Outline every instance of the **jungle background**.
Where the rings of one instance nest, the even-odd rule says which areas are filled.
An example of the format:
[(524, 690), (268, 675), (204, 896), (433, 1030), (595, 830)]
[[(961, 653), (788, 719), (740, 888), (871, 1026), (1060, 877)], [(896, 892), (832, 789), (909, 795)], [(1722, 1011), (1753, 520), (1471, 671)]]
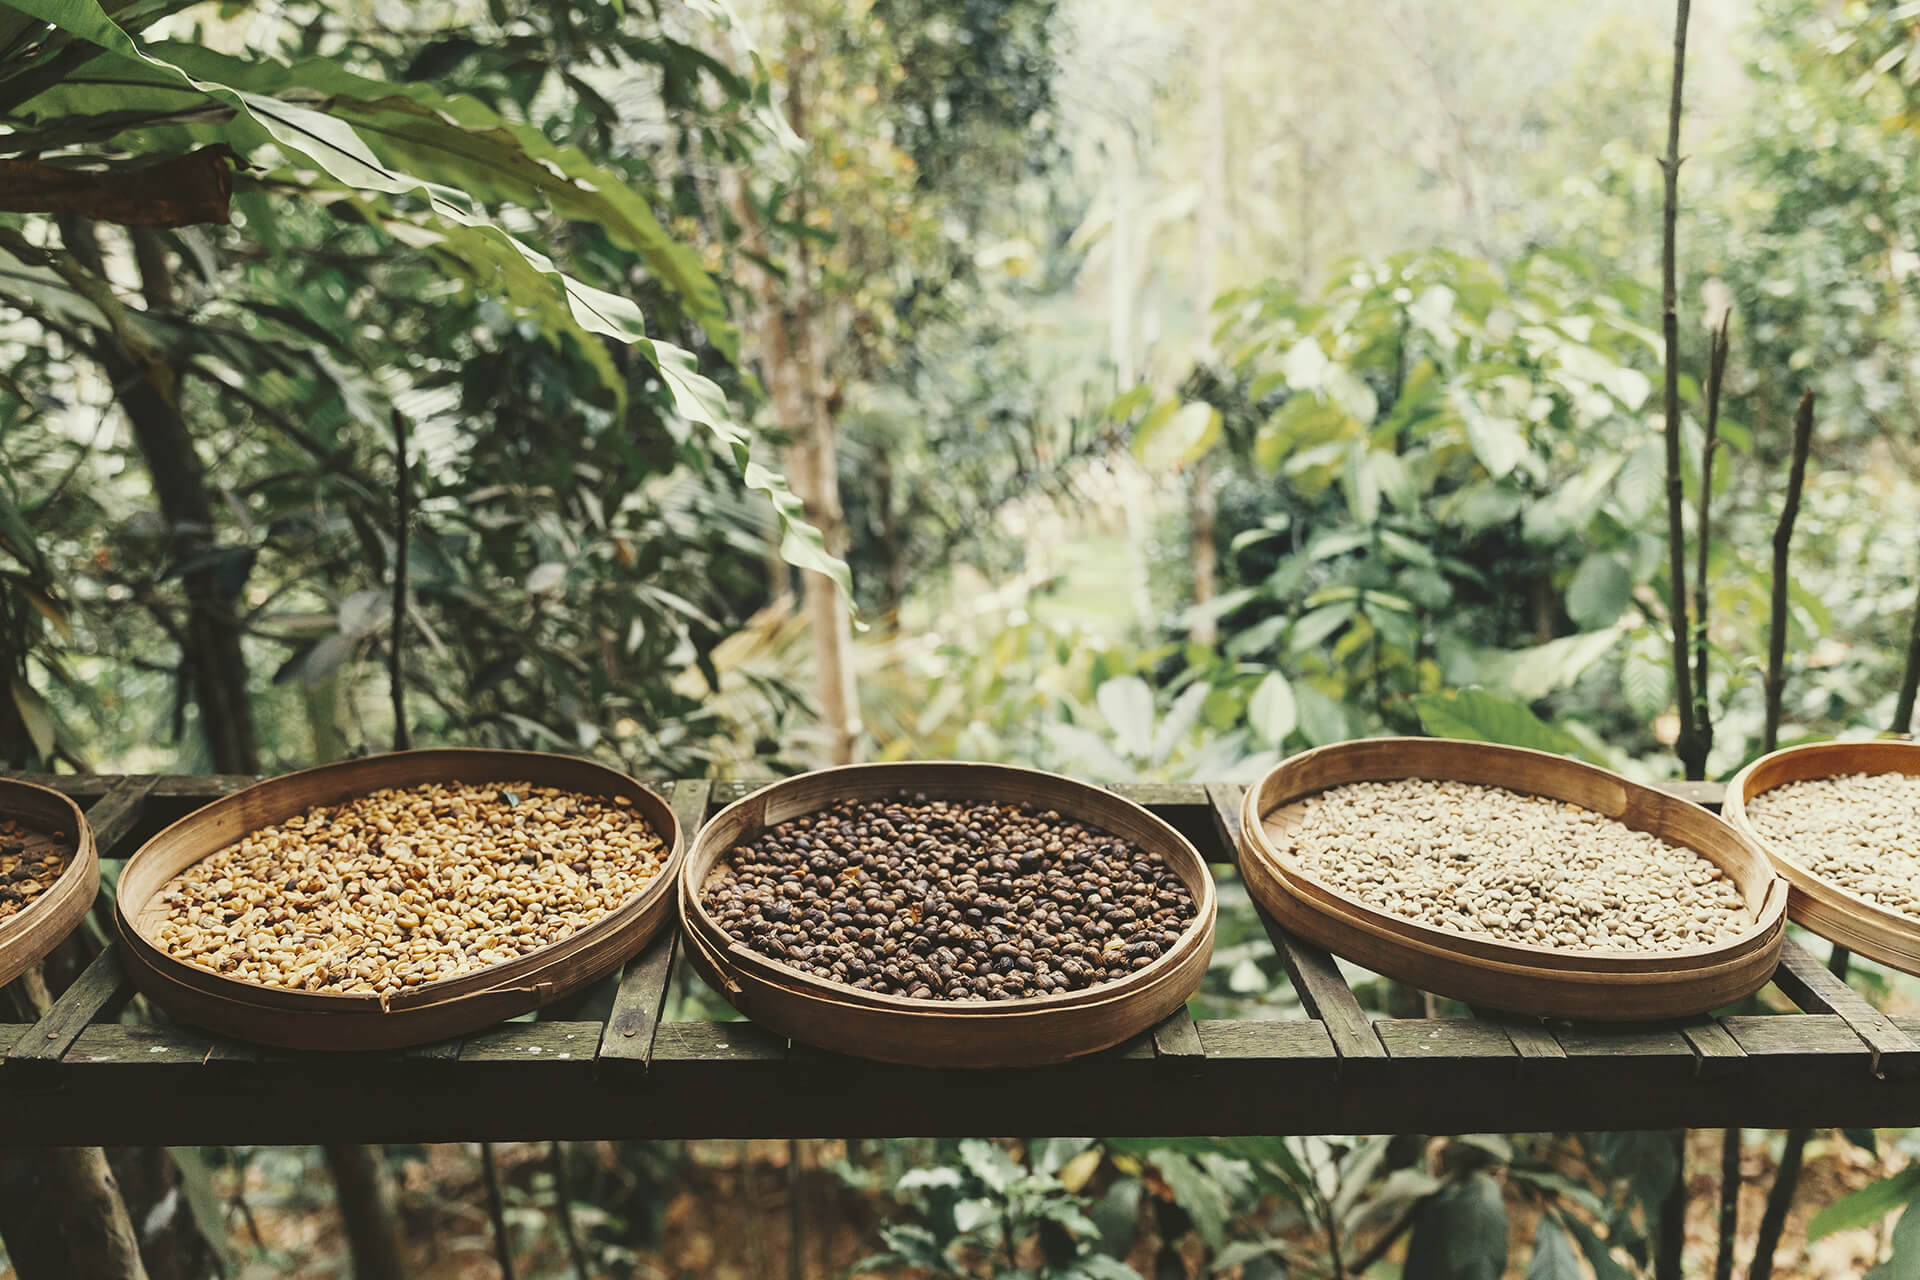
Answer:
[[(1248, 780), (1295, 749), (1383, 731), (1474, 737), (1561, 750), (1647, 779), (1731, 774), (1766, 742), (1911, 728), (1920, 546), (1920, 4), (1701, 0), (1690, 23), (1679, 211), (1679, 420), (1662, 411), (1661, 183), (1675, 12), (1665, 0), (1261, 4), (1251, 0), (712, 0), (376, 3), (36, 0), (0, 9), (0, 294), (0, 762), (27, 770), (271, 773), (412, 741), (586, 752), (642, 776), (771, 777), (846, 759), (1004, 759), (1096, 779)], [(1572, 1277), (1663, 1276), (1727, 1273), (1718, 1260), (1719, 1135), (1570, 1134), (1458, 1139), (627, 1144), (111, 1152), (151, 1276), (779, 1275)], [(1919, 1148), (1910, 1134), (1745, 1135), (1734, 1256), (1748, 1273), (1819, 1276), (1920, 1275)], [(1216, 960), (1197, 1002), (1215, 1016), (1286, 1016), (1299, 1006), (1238, 885), (1225, 883)], [(1676, 691), (1663, 463), (1669, 431), (1681, 439), (1709, 676), (1691, 703)], [(1815, 394), (1815, 428), (1788, 584), (1780, 723), (1765, 723), (1772, 549), (1801, 396)], [(1729, 329), (1708, 530), (1696, 527), (1712, 327)], [(1777, 1162), (1799, 1142), (1806, 1170), (1750, 1265)], [(1913, 982), (1858, 961), (1849, 978), (1885, 1009), (1916, 1010)], [(672, 994), (682, 1016), (726, 1016), (690, 976)], [(1409, 993), (1355, 971), (1366, 999), (1396, 1009)]]

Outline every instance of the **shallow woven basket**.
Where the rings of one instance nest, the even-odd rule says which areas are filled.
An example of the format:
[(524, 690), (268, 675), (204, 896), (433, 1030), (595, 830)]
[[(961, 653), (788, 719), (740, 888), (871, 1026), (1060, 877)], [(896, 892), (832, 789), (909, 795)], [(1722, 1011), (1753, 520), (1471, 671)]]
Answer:
[[(1790, 886), (1787, 913), (1797, 923), (1854, 952), (1909, 973), (1920, 974), (1920, 920), (1887, 909), (1819, 875), (1796, 859), (1792, 849), (1763, 838), (1747, 813), (1747, 805), (1760, 794), (1788, 782), (1861, 773), (1901, 773), (1920, 776), (1920, 743), (1894, 740), (1808, 744), (1775, 751), (1749, 764), (1730, 781), (1722, 811), (1728, 821), (1765, 852)], [(1920, 845), (1920, 830), (1911, 836)]]
[[(100, 886), (96, 841), (78, 806), (67, 797), (51, 789), (19, 781), (0, 779), (0, 815), (29, 827), (37, 839), (69, 849), (73, 855), (55, 882), (35, 897), (32, 904), (0, 921), (0, 985), (6, 984), (44, 958), (82, 922)], [(56, 830), (65, 836), (56, 842), (51, 836)]]
[[(1198, 987), (1211, 955), (1216, 907), (1212, 880), (1195, 846), (1146, 809), (1103, 789), (1048, 773), (997, 765), (960, 763), (861, 764), (815, 772), (769, 786), (729, 806), (710, 821), (695, 841), (681, 874), (680, 906), (689, 955), (700, 974), (747, 1017), (795, 1040), (833, 1051), (908, 1065), (975, 1068), (1032, 1066), (1059, 1062), (1112, 1046), (1148, 1029), (1181, 1007)], [(1192, 893), (1197, 916), (1161, 958), (1117, 981), (1074, 992), (995, 1002), (955, 1002), (884, 995), (837, 984), (759, 955), (733, 940), (704, 907), (701, 890), (730, 851), (768, 828), (847, 799), (893, 799), (905, 793), (936, 799), (1032, 804), (1093, 825), (1163, 857)]]
[[(629, 777), (587, 760), (555, 754), (468, 749), (432, 749), (397, 753), (334, 764), (274, 778), (219, 800), (166, 828), (130, 858), (119, 881), (116, 915), (128, 972), (136, 987), (179, 1019), (238, 1038), (288, 1048), (335, 1050), (385, 1049), (432, 1042), (483, 1028), (548, 1004), (614, 971), (647, 943), (670, 916), (672, 890), (685, 848), (672, 810), (660, 797)], [(296, 991), (229, 978), (171, 957), (157, 944), (156, 928), (167, 916), (156, 897), (184, 868), (254, 832), (319, 805), (333, 804), (383, 788), (439, 782), (502, 782), (522, 780), (584, 794), (629, 798), (669, 850), (665, 866), (638, 892), (609, 914), (555, 943), (515, 959), (406, 989), (383, 1005), (377, 996)]]
[[(1241, 871), (1250, 894), (1290, 931), (1376, 972), (1467, 1002), (1520, 1013), (1599, 1020), (1640, 1020), (1695, 1015), (1736, 1000), (1764, 986), (1776, 967), (1783, 934), (1786, 890), (1760, 851), (1723, 821), (1700, 807), (1587, 764), (1527, 749), (1442, 739), (1385, 738), (1348, 742), (1311, 750), (1282, 762), (1246, 793), (1242, 812)], [(1657, 953), (1575, 950), (1505, 942), (1439, 929), (1370, 906), (1309, 874), (1283, 850), (1287, 832), (1300, 821), (1304, 800), (1331, 787), (1353, 782), (1418, 778), (1488, 785), (1576, 804), (1700, 854), (1717, 864), (1740, 890), (1751, 918), (1750, 927), (1729, 943)]]

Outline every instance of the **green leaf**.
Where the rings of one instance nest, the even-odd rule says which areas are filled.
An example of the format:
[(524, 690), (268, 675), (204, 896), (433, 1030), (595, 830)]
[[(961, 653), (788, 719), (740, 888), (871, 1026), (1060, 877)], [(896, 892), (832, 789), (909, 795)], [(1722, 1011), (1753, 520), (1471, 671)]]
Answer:
[(1298, 654), (1315, 649), (1348, 622), (1356, 611), (1355, 604), (1348, 602), (1328, 605), (1311, 610), (1294, 623), (1288, 645), (1290, 652)]
[(1317, 391), (1325, 382), (1332, 364), (1316, 339), (1310, 337), (1302, 339), (1291, 347), (1282, 359), (1281, 366), (1288, 387), (1296, 393)]
[(1569, 615), (1584, 628), (1593, 630), (1609, 626), (1618, 619), (1631, 599), (1632, 577), (1627, 565), (1617, 556), (1607, 552), (1593, 552), (1582, 561), (1567, 589), (1566, 600)]
[(1155, 731), (1150, 756), (1151, 761), (1157, 765), (1172, 757), (1199, 721), (1214, 690), (1207, 684), (1196, 682), (1181, 692)]
[(1291, 685), (1279, 671), (1267, 673), (1248, 701), (1248, 719), (1257, 733), (1270, 745), (1277, 749), (1296, 726), (1298, 719), (1297, 707)]
[(1025, 1171), (1005, 1150), (985, 1139), (970, 1138), (961, 1141), (959, 1151), (961, 1162), (970, 1173), (996, 1194), (1004, 1194)]
[(1471, 449), (1492, 479), (1499, 480), (1511, 473), (1528, 452), (1527, 442), (1518, 422), (1510, 418), (1488, 413), (1472, 391), (1457, 387), (1451, 398), (1460, 414)]
[(1623, 697), (1636, 717), (1643, 721), (1650, 721), (1670, 705), (1673, 698), (1673, 671), (1664, 656), (1652, 656), (1637, 643), (1623, 657), (1621, 665), (1621, 686)]
[(1811, 1243), (1839, 1231), (1857, 1229), (1877, 1224), (1892, 1210), (1908, 1203), (1920, 1194), (1920, 1163), (1915, 1163), (1888, 1177), (1879, 1180), (1828, 1205), (1815, 1215), (1807, 1229), (1807, 1239)]
[(1585, 1222), (1577, 1216), (1564, 1215), (1561, 1220), (1564, 1226), (1574, 1237), (1593, 1272), (1596, 1280), (1631, 1280), (1629, 1272), (1613, 1255), (1610, 1243), (1601, 1237)]
[(1076, 770), (1084, 770), (1104, 780), (1117, 781), (1133, 776), (1137, 771), (1116, 753), (1106, 739), (1086, 728), (1050, 719), (1041, 726), (1042, 735), (1053, 749), (1068, 759)]
[(1531, 1260), (1526, 1275), (1526, 1280), (1582, 1280), (1583, 1274), (1571, 1240), (1566, 1232), (1551, 1215), (1543, 1215), (1536, 1232)]
[(905, 1172), (895, 1185), (895, 1192), (937, 1189), (957, 1189), (963, 1185), (964, 1180), (959, 1171), (947, 1166), (935, 1166), (927, 1168), (918, 1168)]
[(1367, 445), (1364, 440), (1357, 440), (1349, 447), (1345, 465), (1342, 472), (1342, 483), (1352, 517), (1361, 524), (1370, 525), (1379, 519), (1381, 506), (1381, 491), (1376, 473), (1370, 465)]
[(1150, 470), (1159, 473), (1187, 466), (1203, 457), (1220, 438), (1222, 418), (1218, 410), (1202, 401), (1189, 401), (1167, 416), (1152, 416), (1135, 431), (1132, 443), (1133, 455)]
[(1916, 1194), (1907, 1204), (1891, 1235), (1888, 1271), (1894, 1277), (1909, 1278), (1920, 1275), (1920, 1194)]
[(1155, 717), (1152, 689), (1137, 676), (1123, 676), (1104, 681), (1096, 691), (1096, 702), (1119, 741), (1120, 749), (1125, 755), (1145, 760), (1151, 755)]
[(12, 681), (11, 692), (14, 703), (36, 753), (43, 766), (49, 766), (57, 743), (57, 723), (48, 704), (40, 693), (23, 680), (17, 678)]
[(1227, 1195), (1220, 1185), (1189, 1156), (1162, 1151), (1154, 1154), (1153, 1163), (1180, 1206), (1192, 1218), (1197, 1232), (1210, 1248), (1219, 1249), (1224, 1243), (1227, 1223), (1231, 1210)]
[(1620, 629), (1609, 629), (1579, 633), (1505, 655), (1502, 663), (1507, 683), (1514, 693), (1530, 702), (1574, 681), (1598, 660), (1614, 649), (1621, 637)]
[(994, 1201), (980, 1198), (959, 1201), (953, 1208), (953, 1222), (956, 1230), (963, 1234), (975, 1231), (998, 1220), (1001, 1215)]
[(1321, 746), (1351, 738), (1351, 729), (1344, 710), (1341, 705), (1312, 687), (1304, 684), (1295, 689), (1300, 731), (1312, 746)]
[(1498, 1182), (1482, 1171), (1454, 1181), (1420, 1204), (1401, 1275), (1404, 1280), (1499, 1280), (1504, 1271), (1508, 1254), (1506, 1210)]
[(200, 1147), (172, 1147), (166, 1149), (181, 1174), (180, 1184), (195, 1225), (206, 1242), (226, 1268), (231, 1268), (235, 1260), (228, 1242), (228, 1226), (221, 1202), (214, 1188), (212, 1171)]
[(1424, 695), (1415, 699), (1415, 709), (1428, 733), (1436, 737), (1482, 741), (1524, 747), (1587, 759), (1592, 757), (1578, 738), (1539, 719), (1524, 705), (1476, 688)]

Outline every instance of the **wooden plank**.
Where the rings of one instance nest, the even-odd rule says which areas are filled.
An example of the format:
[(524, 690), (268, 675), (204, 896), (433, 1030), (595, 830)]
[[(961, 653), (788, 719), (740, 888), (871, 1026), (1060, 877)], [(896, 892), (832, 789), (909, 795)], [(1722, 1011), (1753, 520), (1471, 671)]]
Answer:
[(1569, 1059), (1605, 1060), (1610, 1059), (1655, 1059), (1680, 1065), (1691, 1075), (1694, 1055), (1685, 1037), (1671, 1026), (1646, 1026), (1582, 1023), (1565, 1025), (1556, 1038)]
[(1499, 1060), (1514, 1061), (1515, 1048), (1505, 1029), (1494, 1022), (1462, 1019), (1391, 1019), (1375, 1023), (1376, 1032), (1393, 1058), (1423, 1063), (1439, 1060), (1469, 1060), (1477, 1065)]
[(1726, 791), (1726, 783), (1716, 781), (1690, 781), (1670, 780), (1648, 784), (1659, 790), (1718, 812)]
[(461, 1047), (458, 1060), (464, 1066), (471, 1063), (543, 1061), (557, 1063), (577, 1062), (591, 1070), (594, 1051), (602, 1032), (602, 1024), (591, 1022), (513, 1022), (467, 1037)]
[(1206, 1055), (1206, 1049), (1194, 1020), (1186, 1007), (1182, 1006), (1152, 1029), (1151, 1037), (1154, 1054), (1160, 1065), (1169, 1072), (1185, 1075), (1196, 1074)]
[[(1308, 1014), (1324, 1023), (1342, 1060), (1362, 1064), (1361, 1070), (1374, 1070), (1389, 1063), (1389, 1055), (1328, 951), (1292, 936), (1255, 904), (1255, 909)], [(1244, 789), (1235, 785), (1212, 783), (1205, 787), (1221, 841), (1233, 854), (1237, 867), (1240, 808)]]
[(160, 779), (149, 777), (123, 777), (114, 782), (100, 799), (86, 808), (85, 817), (94, 834), (99, 856), (103, 858), (120, 858), (126, 855), (125, 845), (135, 833), (148, 797)]
[[(1396, 1076), (1369, 1081), (1345, 1070), (1324, 1023), (1297, 1020), (1200, 1022), (1195, 1028), (1206, 1052), (1194, 1077), (1171, 1089), (1147, 1037), (1071, 1064), (1027, 1071), (941, 1071), (863, 1062), (825, 1071), (802, 1070), (781, 1039), (745, 1023), (667, 1023), (659, 1029), (654, 1067), (643, 1088), (596, 1073), (589, 1054), (597, 1024), (515, 1022), (470, 1039), (459, 1062), (408, 1067), (380, 1054), (260, 1054), (175, 1027), (90, 1025), (39, 1090), (0, 1073), (0, 1104), (11, 1104), (0, 1144), (390, 1142), (551, 1138), (1051, 1135), (1096, 1132), (1127, 1136), (1400, 1132), (1409, 1133), (1789, 1125), (1909, 1126), (1920, 1120), (1920, 1080), (1873, 1077), (1866, 1048), (1836, 1015), (1728, 1018), (1723, 1025), (1747, 1055), (1745, 1069), (1720, 1081), (1700, 1079), (1687, 1037), (1673, 1027), (1559, 1028), (1566, 1058), (1516, 1060), (1501, 1027), (1468, 1019), (1382, 1020), (1375, 1028), (1400, 1067)], [(1492, 1065), (1519, 1061), (1523, 1083)]]
[(1717, 1020), (1704, 1016), (1684, 1024), (1679, 1028), (1695, 1055), (1695, 1072), (1701, 1078), (1719, 1078), (1743, 1068), (1747, 1054), (1735, 1037)]
[(1896, 1025), (1790, 937), (1783, 942), (1780, 966), (1774, 977), (1775, 984), (1805, 1012), (1839, 1016), (1870, 1051), (1874, 1074), (1908, 1074), (1920, 1069), (1920, 1046)]
[(767, 785), (773, 780), (767, 779), (758, 781), (740, 780), (717, 780), (710, 783), (710, 803), (715, 810), (722, 808)]
[(1504, 1033), (1518, 1057), (1524, 1059), (1548, 1059), (1565, 1058), (1566, 1054), (1557, 1037), (1541, 1018), (1474, 1006), (1472, 1010), (1477, 1020)]
[(55, 1062), (62, 1058), (86, 1027), (116, 1002), (123, 1003), (132, 993), (119, 961), (117, 943), (109, 943), (35, 1024), (18, 1039), (5, 1059), (6, 1065)]
[(1208, 802), (1205, 785), (1198, 783), (1124, 783), (1110, 785), (1107, 789), (1138, 805), (1151, 808), (1205, 806)]
[[(672, 977), (678, 938), (678, 922), (670, 921), (641, 954), (629, 961), (619, 983), (612, 1009), (596, 1048), (595, 1062), (616, 1071), (624, 1067), (645, 1072), (650, 1064)], [(670, 800), (684, 840), (689, 846), (703, 825), (711, 796), (711, 785), (703, 780), (681, 780), (672, 784)]]

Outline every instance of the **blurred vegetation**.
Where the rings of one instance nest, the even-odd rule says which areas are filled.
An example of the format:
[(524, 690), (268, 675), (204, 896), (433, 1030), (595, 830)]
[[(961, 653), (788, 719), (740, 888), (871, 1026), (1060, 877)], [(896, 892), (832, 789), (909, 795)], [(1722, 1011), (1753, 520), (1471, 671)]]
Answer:
[[(582, 751), (647, 776), (770, 776), (848, 757), (1008, 759), (1093, 778), (1248, 780), (1291, 751), (1362, 734), (1429, 733), (1541, 745), (1650, 779), (1675, 775), (1662, 443), (1682, 434), (1690, 524), (1700, 481), (1708, 324), (1732, 316), (1708, 563), (1710, 775), (1724, 778), (1759, 751), (1772, 533), (1799, 394), (1817, 393), (1816, 445), (1795, 543), (1783, 740), (1880, 732), (1893, 723), (1920, 578), (1920, 11), (1884, 0), (1698, 6), (1681, 185), (1681, 423), (1659, 412), (1658, 167), (1672, 13), (1657, 0), (1506, 5), (1496, 26), (1470, 0), (1385, 0), (1368, 8), (1065, 0), (857, 0), (856, 4), (214, 3), (34, 0), (0, 12), (0, 152), (12, 178), (77, 182), (80, 203), (0, 216), (0, 758), (24, 769), (271, 772), (414, 741)], [(809, 1266), (968, 1276), (1343, 1276), (1644, 1276), (1676, 1165), (1664, 1135), (1541, 1135), (1523, 1138), (889, 1144), (738, 1159), (701, 1147), (565, 1145), (508, 1161), (505, 1222), (526, 1274), (664, 1274), (676, 1182), (808, 1176), (858, 1238), (821, 1235)], [(331, 1212), (307, 1152), (176, 1152), (173, 1206), (238, 1274), (332, 1274), (253, 1212), (296, 1222)], [(1906, 1135), (1821, 1138), (1822, 1201), (1891, 1173), (1825, 1213), (1788, 1243), (1806, 1274), (1908, 1273), (1920, 1252)], [(1239, 883), (1225, 876), (1217, 953), (1194, 1009), (1213, 1017), (1297, 1017), (1298, 1004)], [(481, 1196), (465, 1153), (391, 1149), (410, 1238), (439, 1243)], [(1454, 1011), (1356, 969), (1362, 999), (1400, 1017)], [(1860, 962), (1851, 979), (1885, 1008), (1909, 1009), (1912, 983)], [(126, 195), (229, 211), (157, 224), (126, 209)], [(731, 1232), (747, 1274), (778, 1267), (759, 1226)], [(681, 1016), (731, 1016), (695, 983), (674, 996)], [(421, 1252), (421, 1274), (466, 1274)]]

